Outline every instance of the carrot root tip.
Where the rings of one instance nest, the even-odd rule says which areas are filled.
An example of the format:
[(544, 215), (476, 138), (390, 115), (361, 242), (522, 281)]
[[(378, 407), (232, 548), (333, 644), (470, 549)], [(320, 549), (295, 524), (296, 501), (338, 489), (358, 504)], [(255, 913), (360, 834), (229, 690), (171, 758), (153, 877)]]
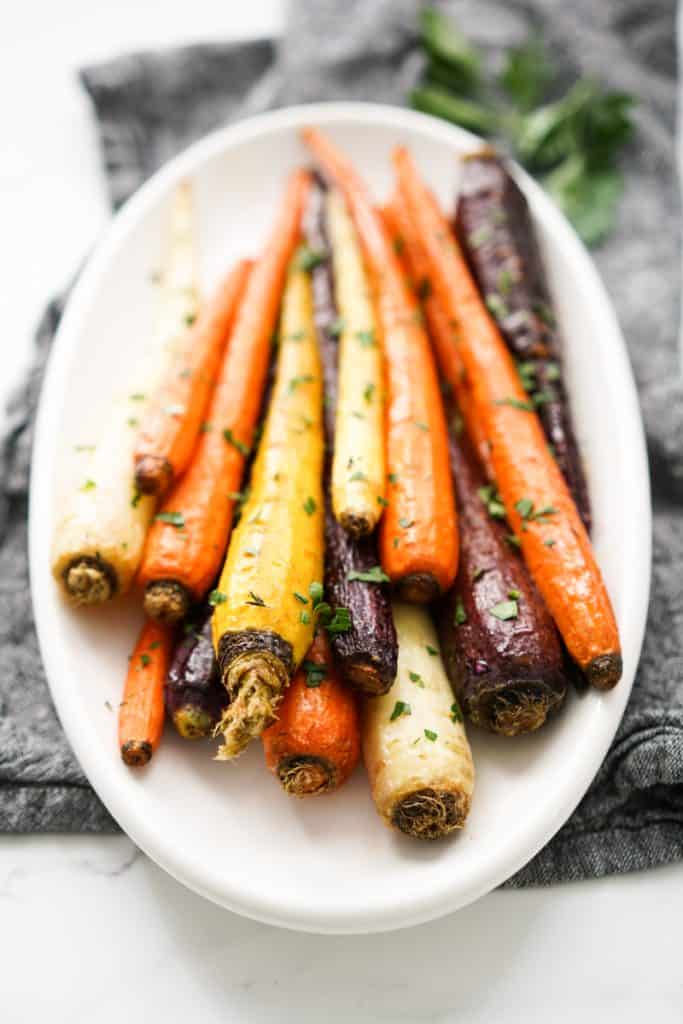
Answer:
[(461, 792), (441, 791), (430, 788), (426, 788), (406, 795), (394, 806), (390, 822), (403, 833), (419, 839), (432, 840), (440, 838), (462, 827), (469, 811), (470, 799), (466, 794)]
[(151, 759), (153, 752), (152, 744), (147, 741), (135, 740), (130, 740), (123, 744), (121, 748), (121, 757), (125, 764), (131, 767), (141, 767), (147, 764)]
[(427, 604), (435, 600), (442, 593), (438, 582), (432, 574), (419, 572), (407, 575), (396, 583), (396, 590), (401, 599), (413, 604)]
[(174, 624), (183, 619), (189, 610), (191, 600), (188, 591), (181, 583), (171, 580), (160, 580), (148, 584), (145, 592), (144, 603), (145, 613), (151, 618), (158, 622), (166, 624)]
[(382, 666), (378, 666), (367, 660), (354, 660), (348, 659), (342, 661), (342, 665), (344, 676), (354, 687), (368, 696), (380, 696), (388, 691), (393, 683), (395, 675), (389, 678), (382, 670)]
[(189, 706), (178, 708), (174, 713), (172, 719), (177, 732), (186, 740), (195, 740), (208, 737), (213, 733), (214, 722), (210, 714), (205, 709)]
[(230, 760), (239, 756), (252, 739), (258, 738), (275, 719), (275, 713), (283, 691), (289, 681), (289, 673), (279, 658), (266, 651), (246, 653), (236, 658), (224, 672), (223, 681), (231, 699), (215, 729), (214, 736), (222, 734), (223, 742), (216, 755), (216, 760)]
[(277, 774), (283, 788), (288, 794), (298, 797), (320, 794), (334, 788), (335, 784), (335, 772), (334, 767), (327, 759), (310, 755), (293, 755), (282, 760), (278, 766)]
[(136, 462), (135, 471), (135, 481), (137, 489), (144, 494), (161, 495), (169, 488), (173, 478), (173, 467), (166, 458), (159, 456), (148, 455), (140, 457)]
[(113, 568), (100, 558), (81, 557), (67, 567), (63, 575), (65, 588), (71, 600), (78, 605), (87, 605), (104, 603), (112, 597), (116, 590), (116, 579)]
[(542, 688), (531, 686), (522, 688), (514, 684), (498, 691), (485, 709), (481, 709), (479, 713), (475, 712), (469, 716), (474, 723), (482, 726), (499, 735), (512, 737), (533, 732), (543, 726), (549, 716), (563, 702), (563, 696)]
[(372, 532), (374, 524), (370, 522), (368, 518), (362, 515), (345, 512), (340, 517), (340, 523), (346, 532), (355, 539), (365, 536)]
[(600, 690), (607, 690), (613, 688), (621, 677), (623, 669), (621, 653), (611, 653), (597, 657), (590, 662), (585, 671), (586, 676), (590, 684)]

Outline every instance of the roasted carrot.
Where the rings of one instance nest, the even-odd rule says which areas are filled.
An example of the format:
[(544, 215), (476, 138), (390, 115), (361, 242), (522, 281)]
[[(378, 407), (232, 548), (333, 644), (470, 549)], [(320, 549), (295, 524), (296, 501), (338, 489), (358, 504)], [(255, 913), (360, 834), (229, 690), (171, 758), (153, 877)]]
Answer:
[(446, 423), (433, 358), (418, 304), (406, 280), (383, 223), (373, 204), (368, 190), (352, 165), (318, 130), (304, 129), (303, 138), (325, 171), (344, 194), (357, 229), (372, 276), (386, 366), (387, 387), (386, 438), (387, 469), (392, 486), (381, 523), (380, 540), (382, 567), (406, 601), (428, 602), (451, 586), (457, 570), (458, 548), (457, 521), (448, 458)]
[(172, 652), (172, 631), (168, 628), (147, 620), (143, 626), (130, 660), (119, 711), (118, 734), (122, 759), (127, 765), (138, 767), (148, 763), (159, 743), (164, 723), (164, 685)]
[(161, 622), (179, 621), (186, 613), (191, 603), (201, 599), (208, 590), (220, 567), (230, 533), (234, 508), (261, 403), (276, 311), (263, 300), (261, 267), (255, 268), (249, 281), (250, 264), (243, 260), (233, 271), (234, 285), (229, 286), (234, 295), (237, 314), (206, 421), (188, 471), (173, 487), (165, 499), (148, 535), (138, 578), (145, 590), (144, 607), (149, 616)]
[(235, 757), (272, 722), (283, 692), (313, 639), (315, 615), (311, 586), (323, 578), (323, 502), (321, 480), (323, 451), (321, 370), (313, 326), (310, 277), (295, 256), (284, 294), (280, 346), (275, 382), (263, 434), (252, 471), (249, 495), (230, 541), (227, 557), (214, 597), (213, 638), (221, 674), (231, 701), (218, 726), (224, 741), (218, 755), (221, 760)]
[(325, 632), (319, 630), (306, 658), (290, 683), (279, 709), (277, 720), (262, 734), (266, 763), (288, 794), (300, 797), (328, 792), (342, 786), (354, 769), (360, 756), (360, 728), (354, 696), (338, 676)]
[(488, 148), (468, 155), (463, 161), (455, 224), (456, 235), (487, 307), (518, 364), (525, 389), (536, 406), (542, 426), (586, 528), (590, 533), (591, 515), (587, 484), (566, 389), (561, 337), (553, 311), (551, 294), (527, 201), (503, 160), (492, 150)]
[(470, 439), (486, 470), (488, 476), (492, 478), (489, 448), (483, 430), (483, 425), (476, 413), (464, 366), (458, 350), (456, 332), (443, 309), (438, 297), (432, 290), (429, 283), (429, 268), (424, 256), (414, 225), (398, 195), (395, 195), (382, 211), (385, 222), (395, 242), (408, 274), (422, 299), (422, 305), (426, 318), (430, 338), (435, 350), (440, 371), (457, 402), (458, 410), (464, 421)]
[(362, 738), (363, 754), (373, 798), (378, 812), (386, 824), (418, 839), (437, 839), (462, 828), (469, 812), (474, 785), (474, 767), (459, 705), (454, 699), (438, 650), (435, 630), (426, 610), (395, 602), (394, 615), (399, 641), (399, 661), (397, 678), (390, 692), (364, 701), (362, 717)]
[(174, 192), (171, 200), (168, 239), (165, 245), (159, 284), (156, 323), (152, 337), (141, 346), (141, 357), (131, 376), (128, 394), (114, 399), (96, 445), (79, 445), (85, 465), (77, 489), (68, 496), (64, 513), (56, 528), (53, 543), (52, 572), (64, 595), (77, 606), (103, 603), (128, 590), (140, 563), (147, 531), (154, 509), (154, 499), (138, 492), (134, 484), (133, 459), (138, 425), (154, 390), (174, 358), (174, 348), (189, 316), (195, 315), (198, 301), (196, 263), (196, 235), (190, 186), (184, 182)]
[(370, 694), (382, 693), (389, 689), (396, 675), (397, 643), (388, 588), (376, 581), (379, 559), (376, 533), (355, 539), (345, 531), (333, 514), (329, 492), (332, 459), (335, 449), (338, 368), (337, 311), (331, 265), (332, 261), (325, 216), (325, 190), (316, 182), (309, 194), (304, 221), (304, 232), (307, 244), (318, 256), (311, 278), (315, 327), (322, 368), (325, 396), (323, 421), (326, 445), (324, 476), (325, 506), (325, 566), (324, 589), (327, 601), (333, 606), (348, 608), (351, 628), (331, 634), (331, 643), (336, 661), (346, 681), (360, 691)]
[[(235, 310), (241, 280), (232, 276), (218, 289), (213, 299), (180, 341), (174, 362), (157, 391), (140, 428), (135, 456), (135, 470), (137, 486), (141, 492), (162, 495), (180, 476), (189, 464), (216, 379)], [(297, 171), (290, 177), (277, 223), (252, 280), (250, 300), (255, 299), (254, 306), (245, 307), (245, 322), (250, 313), (253, 322), (273, 322), (279, 302), (286, 266), (297, 240), (303, 204), (310, 179), (305, 171)]]
[(373, 531), (381, 517), (385, 492), (384, 383), (382, 359), (370, 289), (356, 232), (342, 196), (333, 190), (327, 198), (327, 230), (332, 248), (336, 303), (339, 315), (338, 376), (338, 396), (336, 412), (335, 445), (332, 463), (331, 493), (334, 515), (344, 528), (354, 536), (366, 535)]
[(622, 664), (618, 631), (610, 600), (585, 529), (560, 470), (549, 451), (540, 423), (523, 387), (514, 361), (483, 304), (465, 261), (431, 192), (425, 187), (407, 150), (399, 149), (394, 153), (400, 193), (416, 226), (430, 270), (430, 282), (449, 318), (457, 324), (460, 352), (472, 389), (474, 406), (483, 423), (491, 449), (491, 461), (507, 517), (520, 543), (525, 561), (561, 633), (569, 653), (593, 685), (602, 690), (614, 686), (621, 676)]

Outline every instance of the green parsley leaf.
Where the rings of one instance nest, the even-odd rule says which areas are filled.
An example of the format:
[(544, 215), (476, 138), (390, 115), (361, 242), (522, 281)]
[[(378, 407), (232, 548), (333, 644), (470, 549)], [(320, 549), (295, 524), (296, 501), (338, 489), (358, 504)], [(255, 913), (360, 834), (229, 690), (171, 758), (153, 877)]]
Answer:
[(345, 325), (345, 321), (343, 317), (337, 317), (329, 326), (328, 331), (332, 337), (339, 337), (343, 332)]
[(315, 378), (310, 374), (306, 374), (293, 377), (288, 381), (287, 394), (293, 394), (300, 385), (312, 382)]
[(415, 519), (408, 519), (405, 517), (401, 517), (398, 521), (400, 527), (404, 529), (408, 529), (412, 527), (415, 523)]
[(404, 715), (412, 715), (412, 710), (411, 706), (409, 703), (402, 701), (396, 701), (390, 717), (390, 721), (393, 721)]
[(428, 432), (430, 428), (429, 428), (428, 424), (425, 423), (421, 421), (415, 421), (415, 426), (422, 430), (426, 432)]
[(348, 632), (352, 627), (352, 619), (349, 609), (342, 607), (338, 607), (328, 622), (324, 623), (325, 628), (331, 635)]
[(87, 479), (84, 483), (80, 489), (85, 492), (89, 491), (96, 488), (96, 483), (91, 479)]
[(348, 571), (346, 577), (348, 581), (358, 581), (370, 583), (382, 583), (389, 582), (389, 577), (383, 571), (379, 565), (377, 565), (366, 571), (362, 571), (352, 570)]
[(510, 589), (508, 592), (508, 597), (511, 599), (516, 600), (520, 598), (520, 591), (517, 589)]
[(308, 604), (308, 598), (296, 591), (292, 592), (296, 600), (303, 604)]
[(208, 597), (208, 603), (212, 606), (216, 606), (225, 603), (227, 600), (227, 595), (217, 589), (213, 589), (210, 593)]
[(170, 511), (166, 512), (160, 512), (155, 515), (155, 520), (174, 526), (176, 528), (183, 528), (185, 524), (184, 516), (181, 512)]
[(314, 608), (322, 601), (324, 593), (323, 584), (317, 581), (313, 581), (309, 587), (309, 592)]
[(509, 311), (502, 297), (496, 293), (487, 293), (485, 297), (485, 303), (490, 313), (497, 319), (505, 319), (508, 315)]
[(500, 80), (502, 87), (520, 111), (525, 112), (534, 108), (541, 99), (546, 88), (554, 77), (543, 48), (542, 41), (537, 37), (532, 37), (520, 46), (512, 49), (508, 52)]
[(300, 616), (300, 623), (306, 625), (310, 625), (310, 615), (308, 611), (301, 611)]
[(409, 680), (420, 688), (425, 688), (425, 684), (420, 674), (412, 671), (409, 671)]
[(454, 624), (457, 626), (461, 625), (467, 622), (467, 614), (461, 597), (457, 595), (454, 612)]
[(355, 337), (360, 343), (362, 347), (373, 347), (375, 344), (375, 337), (374, 330), (360, 330), (355, 332)]
[(426, 649), (429, 655), (434, 656), (435, 656), (439, 655), (439, 651), (438, 648), (436, 648), (428, 644), (426, 644)]
[(516, 600), (509, 600), (500, 602), (489, 609), (490, 614), (502, 621), (514, 619), (518, 618), (518, 604)]
[(146, 667), (150, 664), (151, 660), (150, 656), (143, 652), (140, 656), (141, 667)]
[(438, 736), (437, 733), (429, 729), (425, 728), (424, 731), (424, 736), (432, 742), (435, 742)]
[(259, 595), (252, 591), (249, 591), (249, 600), (245, 602), (248, 606), (249, 605), (260, 607), (267, 607), (263, 599)]
[(375, 389), (375, 383), (369, 382), (366, 386), (363, 393), (363, 397), (367, 404), (371, 404), (373, 400), (373, 397)]
[(382, 496), (378, 495), (376, 501), (377, 499), (377, 503), (383, 507), (389, 507), (389, 501)]
[(295, 267), (308, 273), (324, 262), (326, 258), (326, 252), (319, 250), (315, 250), (302, 244), (297, 251), (295, 258)]
[(363, 473), (359, 471), (355, 471), (349, 478), (349, 482), (360, 481), (367, 481), (367, 476)]
[(306, 675), (305, 684), (307, 688), (318, 688), (326, 676), (326, 667), (307, 659), (302, 662), (302, 668)]
[(450, 708), (451, 720), (455, 723), (463, 721), (463, 717), (458, 702), (454, 701)]
[(312, 516), (315, 512), (317, 508), (317, 504), (312, 496), (308, 496), (306, 500), (303, 505), (303, 508), (307, 515)]
[(225, 429), (223, 432), (223, 436), (226, 442), (230, 444), (240, 452), (246, 458), (250, 453), (250, 447), (235, 437), (231, 429)]
[(513, 397), (504, 397), (506, 398), (496, 400), (495, 405), (502, 406), (506, 405), (519, 410), (524, 411), (531, 412), (535, 411), (535, 407), (533, 403), (520, 400)]

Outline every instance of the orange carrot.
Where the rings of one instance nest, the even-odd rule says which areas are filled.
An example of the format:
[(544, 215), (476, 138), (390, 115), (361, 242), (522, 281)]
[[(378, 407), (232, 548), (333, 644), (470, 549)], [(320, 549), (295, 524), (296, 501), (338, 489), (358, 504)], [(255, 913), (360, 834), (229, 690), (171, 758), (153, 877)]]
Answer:
[[(141, 424), (135, 456), (135, 478), (138, 489), (143, 493), (164, 494), (189, 465), (216, 379), (246, 272), (243, 264), (240, 269), (231, 274), (182, 340), (173, 362), (162, 382)], [(286, 266), (298, 236), (303, 205), (310, 178), (305, 171), (297, 171), (290, 177), (275, 231), (260, 265), (260, 299), (266, 305), (257, 312), (268, 320), (272, 307), (278, 303)]]
[(401, 148), (394, 153), (400, 193), (417, 231), (429, 270), (429, 280), (449, 319), (457, 324), (459, 349), (472, 389), (473, 402), (491, 448), (491, 461), (508, 519), (520, 542), (524, 558), (572, 656), (594, 686), (603, 690), (615, 685), (621, 675), (622, 663), (618, 631), (610, 600), (585, 529), (558, 466), (551, 455), (539, 421), (529, 401), (512, 358), (482, 302), (465, 261), (432, 194), (423, 183), (408, 152)]
[(344, 195), (357, 228), (372, 277), (387, 369), (386, 431), (387, 435), (388, 504), (380, 525), (380, 550), (383, 569), (406, 600), (417, 602), (428, 602), (450, 587), (457, 571), (458, 549), (457, 521), (448, 457), (446, 423), (434, 362), (417, 301), (406, 280), (384, 224), (374, 208), (368, 190), (349, 161), (316, 129), (305, 129), (303, 139)]
[(328, 792), (341, 786), (354, 770), (360, 756), (360, 726), (354, 697), (339, 677), (333, 662), (326, 634), (321, 630), (316, 636), (306, 659), (292, 680), (279, 707), (278, 718), (262, 735), (267, 766), (278, 778), (287, 793), (300, 797)]
[(147, 764), (159, 744), (164, 722), (164, 686), (170, 661), (172, 646), (172, 632), (167, 628), (146, 620), (130, 659), (122, 700), (119, 711), (118, 735), (122, 759), (127, 765), (137, 767)]
[(481, 460), (488, 477), (493, 478), (489, 449), (481, 421), (478, 417), (472, 399), (471, 390), (458, 348), (455, 327), (449, 320), (437, 295), (432, 291), (429, 281), (429, 269), (414, 226), (399, 196), (395, 195), (382, 211), (383, 218), (395, 242), (403, 263), (421, 298), (431, 340), (435, 350), (440, 371), (453, 393), (471, 441)]

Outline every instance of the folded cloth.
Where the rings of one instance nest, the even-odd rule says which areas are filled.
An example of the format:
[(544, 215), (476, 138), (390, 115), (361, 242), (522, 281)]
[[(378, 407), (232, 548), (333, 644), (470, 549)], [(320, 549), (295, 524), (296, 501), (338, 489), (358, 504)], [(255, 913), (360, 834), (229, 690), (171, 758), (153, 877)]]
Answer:
[[(448, 5), (467, 35), (482, 47), (494, 67), (505, 48), (538, 29), (551, 47), (561, 78), (590, 75), (638, 97), (637, 134), (624, 162), (626, 183), (617, 229), (595, 255), (625, 332), (637, 379), (647, 432), (655, 509), (653, 590), (646, 638), (634, 692), (612, 748), (579, 809), (547, 847), (508, 884), (520, 886), (626, 871), (676, 860), (683, 855), (683, 461), (681, 450), (683, 407), (678, 362), (679, 206), (675, 169), (676, 56), (674, 0), (610, 0), (597, 4), (592, 0), (459, 0)], [(422, 65), (416, 34), (417, 3), (405, 0), (293, 0), (282, 42), (203, 46), (123, 57), (81, 73), (97, 115), (112, 203), (116, 207), (170, 156), (217, 125), (261, 110), (296, 102), (347, 98), (402, 104)], [(51, 704), (37, 647), (28, 590), (25, 523), (32, 426), (44, 366), (62, 305), (53, 301), (38, 330), (35, 364), (11, 410), (12, 422), (4, 444), (3, 509), (0, 524), (0, 831), (106, 831), (116, 827), (88, 786), (69, 749)]]

